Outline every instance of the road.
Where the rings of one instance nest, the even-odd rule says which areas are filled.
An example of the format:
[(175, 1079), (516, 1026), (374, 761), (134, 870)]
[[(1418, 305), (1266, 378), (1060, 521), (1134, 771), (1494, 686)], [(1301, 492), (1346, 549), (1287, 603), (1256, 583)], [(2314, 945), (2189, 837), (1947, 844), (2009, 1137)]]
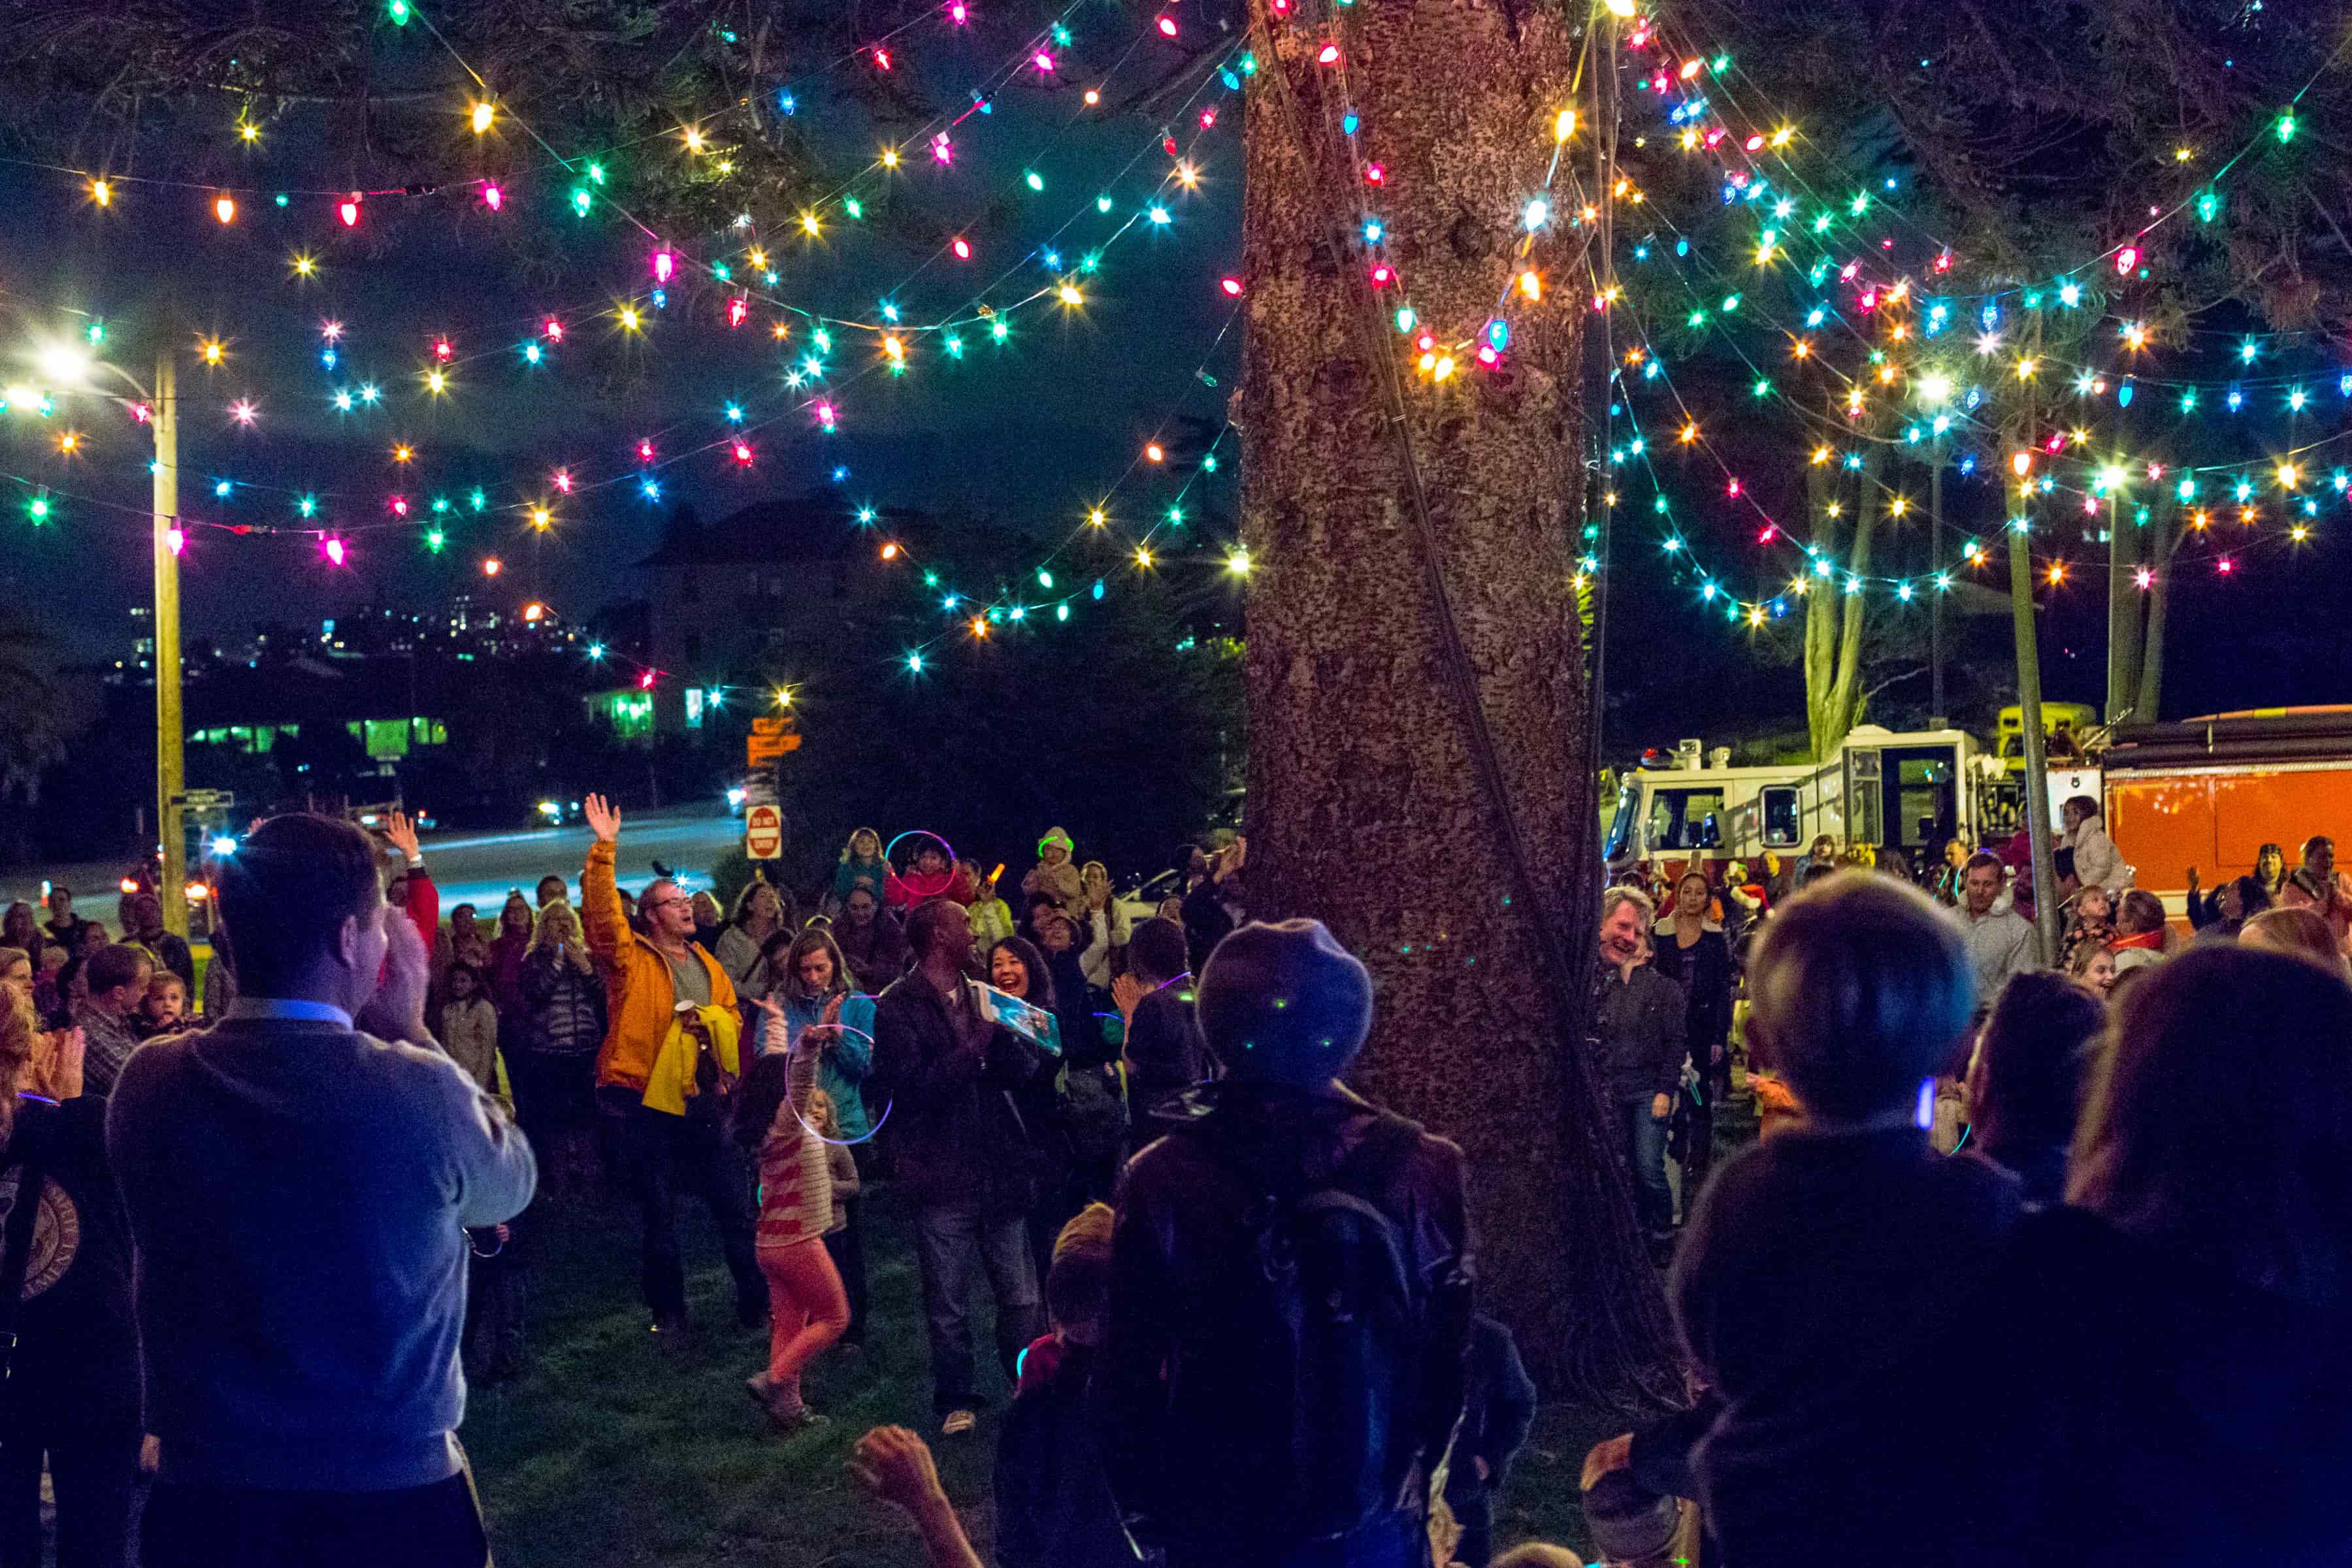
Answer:
[[(520, 887), (528, 898), (540, 876), (563, 874), (577, 898), (577, 882), (593, 837), (583, 825), (508, 833), (426, 835), (422, 842), (427, 866), (440, 891), (444, 912), (458, 902), (474, 902), (492, 924), (509, 889)], [(625, 817), (620, 841), (619, 875), (622, 885), (636, 891), (656, 875), (650, 862), (657, 858), (673, 869), (690, 891), (709, 887), (709, 866), (721, 852), (740, 842), (741, 823), (723, 811), (700, 810)], [(117, 879), (126, 868), (111, 860), (0, 872), (0, 902), (20, 899), (37, 901), (44, 878), (54, 878), (77, 889), (79, 912), (113, 923)]]

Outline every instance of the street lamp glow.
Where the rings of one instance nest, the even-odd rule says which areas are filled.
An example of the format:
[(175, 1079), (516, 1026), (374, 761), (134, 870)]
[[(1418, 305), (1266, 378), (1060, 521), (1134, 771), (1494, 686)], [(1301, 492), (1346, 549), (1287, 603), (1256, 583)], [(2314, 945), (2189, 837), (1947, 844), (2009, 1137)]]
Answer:
[(45, 382), (57, 388), (71, 390), (85, 386), (93, 366), (93, 358), (86, 349), (68, 342), (56, 342), (42, 345), (37, 352), (36, 363)]
[(234, 837), (221, 836), (211, 839), (209, 847), (211, 853), (217, 858), (224, 858), (233, 855), (237, 847), (237, 841)]

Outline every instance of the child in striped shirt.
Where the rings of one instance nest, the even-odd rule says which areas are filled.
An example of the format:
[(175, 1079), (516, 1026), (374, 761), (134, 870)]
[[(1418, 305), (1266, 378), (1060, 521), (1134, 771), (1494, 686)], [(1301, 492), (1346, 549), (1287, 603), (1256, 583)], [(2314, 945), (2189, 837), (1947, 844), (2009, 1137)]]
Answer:
[(809, 1363), (841, 1337), (850, 1319), (843, 1285), (823, 1239), (835, 1217), (827, 1143), (817, 1129), (815, 1077), (819, 1058), (837, 1023), (839, 1000), (829, 1005), (822, 1020), (785, 1046), (786, 1021), (775, 997), (759, 999), (757, 1053), (739, 1091), (736, 1129), (739, 1141), (756, 1152), (761, 1183), (755, 1253), (769, 1284), (772, 1326), (768, 1365), (747, 1381), (747, 1391), (780, 1430), (791, 1431), (823, 1420), (802, 1399), (801, 1375)]

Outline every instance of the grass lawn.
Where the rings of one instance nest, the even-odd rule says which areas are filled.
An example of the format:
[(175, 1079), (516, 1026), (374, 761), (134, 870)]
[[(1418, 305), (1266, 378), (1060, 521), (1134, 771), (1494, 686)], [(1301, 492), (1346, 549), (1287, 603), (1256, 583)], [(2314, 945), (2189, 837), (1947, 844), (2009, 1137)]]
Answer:
[[(774, 1436), (740, 1385), (765, 1358), (765, 1336), (733, 1329), (730, 1296), (707, 1216), (688, 1227), (689, 1293), (700, 1339), (682, 1355), (657, 1351), (637, 1299), (635, 1210), (618, 1203), (530, 1215), (533, 1366), (520, 1381), (472, 1393), (463, 1434), (479, 1484), (500, 1568), (596, 1568), (623, 1564), (740, 1564), (798, 1568), (920, 1568), (919, 1542), (896, 1514), (857, 1493), (843, 1469), (848, 1447), (872, 1425), (903, 1423), (933, 1436), (910, 1230), (886, 1190), (868, 1204), (873, 1321), (864, 1352), (831, 1352), (808, 1379), (806, 1395), (831, 1423), (788, 1438)], [(1532, 1538), (1585, 1546), (1575, 1483), (1584, 1449), (1622, 1426), (1601, 1413), (1547, 1405), (1517, 1465), (1497, 1525), (1498, 1545)], [(994, 1418), (984, 1413), (978, 1433), (953, 1444), (933, 1438), (943, 1480), (985, 1557)], [(1003, 1406), (983, 1317), (977, 1336), (992, 1403)]]

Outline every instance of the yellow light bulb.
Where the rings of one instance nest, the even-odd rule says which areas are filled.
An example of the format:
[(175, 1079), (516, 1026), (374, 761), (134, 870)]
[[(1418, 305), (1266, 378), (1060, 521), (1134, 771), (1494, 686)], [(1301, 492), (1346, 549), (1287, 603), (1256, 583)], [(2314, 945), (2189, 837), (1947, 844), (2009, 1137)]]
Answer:
[(1138, 548), (1135, 558), (1139, 567), (1150, 568), (1153, 563), (1153, 559), (1148, 548)]
[(1097, 528), (1107, 526), (1107, 514), (1104, 509), (1097, 507), (1090, 510), (1088, 517), (1089, 524)]
[(813, 237), (820, 233), (820, 224), (816, 213), (808, 210), (802, 215), (801, 223), (805, 232)]
[(478, 136), (489, 131), (493, 123), (495, 113), (493, 106), (486, 101), (478, 101), (472, 105), (470, 112), (471, 128)]
[(685, 129), (682, 133), (685, 145), (689, 152), (698, 153), (704, 150), (705, 141), (698, 128), (689, 126)]
[(625, 306), (619, 312), (619, 320), (624, 330), (634, 332), (638, 330), (640, 323), (639, 311), (633, 306)]
[(1063, 283), (1057, 290), (1058, 297), (1063, 303), (1071, 306), (1082, 305), (1085, 301), (1082, 293), (1072, 284)]
[(1553, 129), (1556, 142), (1565, 142), (1574, 133), (1578, 121), (1577, 112), (1571, 109), (1562, 109), (1556, 114)]
[(239, 124), (239, 134), (242, 140), (248, 143), (257, 142), (260, 133), (257, 126), (247, 121)]
[(299, 277), (309, 278), (314, 275), (316, 266), (314, 258), (306, 254), (298, 253), (291, 260), (292, 268)]
[(445, 373), (438, 370), (428, 372), (426, 379), (429, 391), (436, 395), (444, 393), (446, 388), (446, 378)]
[(542, 506), (532, 507), (530, 514), (535, 529), (546, 531), (551, 524), (551, 513), (549, 508)]
[(1538, 300), (1541, 296), (1541, 281), (1538, 273), (1531, 269), (1521, 271), (1517, 279), (1518, 287), (1523, 296), (1530, 300)]
[(885, 168), (896, 169), (899, 162), (899, 154), (895, 148), (885, 148), (881, 154), (881, 161)]
[(105, 180), (96, 180), (90, 184), (89, 193), (94, 203), (101, 207), (110, 205), (111, 194), (110, 183)]

